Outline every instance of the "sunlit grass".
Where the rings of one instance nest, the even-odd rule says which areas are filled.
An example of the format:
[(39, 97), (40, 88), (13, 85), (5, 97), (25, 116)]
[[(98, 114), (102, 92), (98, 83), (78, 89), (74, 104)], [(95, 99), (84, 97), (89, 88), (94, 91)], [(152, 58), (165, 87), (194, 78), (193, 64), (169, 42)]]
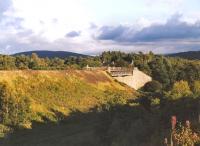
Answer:
[(103, 71), (80, 71), (76, 70), (60, 71), (26, 71), (0, 71), (0, 81), (6, 81), (12, 86), (13, 90), (16, 94), (20, 93), (22, 95), (28, 98), (31, 102), (30, 109), (31, 107), (32, 120), (34, 120), (42, 122), (44, 117), (54, 122), (57, 118), (54, 111), (61, 112), (62, 114), (67, 116), (70, 112), (70, 111), (77, 110), (84, 112), (87, 112), (90, 108), (110, 102), (115, 101), (119, 99), (118, 102), (125, 103), (128, 98), (134, 98), (134, 91), (127, 87), (123, 86), (116, 82), (108, 75)]

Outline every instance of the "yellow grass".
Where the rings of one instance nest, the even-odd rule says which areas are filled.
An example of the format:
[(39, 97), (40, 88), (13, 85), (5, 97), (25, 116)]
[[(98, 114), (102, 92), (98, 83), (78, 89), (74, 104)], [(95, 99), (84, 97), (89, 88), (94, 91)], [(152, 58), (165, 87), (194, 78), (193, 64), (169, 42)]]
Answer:
[[(76, 70), (54, 71), (46, 71), (18, 70), (15, 71), (0, 71), (0, 81), (5, 81), (9, 83), (13, 89), (13, 92), (24, 96), (30, 99), (31, 103), (31, 110), (33, 114), (32, 118), (33, 120), (42, 121), (41, 116), (45, 116), (51, 120), (55, 120), (56, 116), (55, 111), (60, 112), (64, 115), (68, 115), (71, 110), (79, 110), (86, 113), (89, 109), (102, 104), (105, 104), (114, 98), (114, 95), (119, 94), (120, 97), (125, 99), (130, 98), (134, 98), (135, 91), (114, 81), (112, 78), (103, 71), (92, 71)], [(115, 98), (119, 98), (118, 96)]]

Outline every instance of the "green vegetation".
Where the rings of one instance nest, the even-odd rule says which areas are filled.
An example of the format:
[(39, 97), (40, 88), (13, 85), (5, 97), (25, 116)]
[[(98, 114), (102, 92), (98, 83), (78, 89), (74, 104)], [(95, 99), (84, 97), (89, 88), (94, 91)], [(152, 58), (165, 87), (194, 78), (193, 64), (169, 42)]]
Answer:
[(181, 125), (181, 123), (177, 126), (175, 122), (174, 124), (174, 128), (172, 130), (172, 141), (175, 145), (184, 146), (194, 146), (194, 145), (199, 143), (200, 141), (200, 137), (196, 132), (195, 133), (191, 127), (191, 124), (189, 120), (188, 119), (185, 123), (185, 125)]
[[(107, 146), (114, 145), (118, 146), (125, 145), (138, 145), (159, 146), (164, 145), (164, 140), (165, 136), (169, 141), (170, 139), (171, 130), (170, 123), (170, 118), (173, 114), (177, 115), (179, 121), (183, 121), (188, 120), (192, 121), (191, 128), (195, 133), (199, 133), (198, 129), (200, 128), (198, 123), (194, 121), (194, 120), (198, 114), (196, 109), (198, 108), (197, 100), (190, 99), (179, 99), (175, 101), (170, 101), (166, 102), (166, 105), (161, 106), (160, 104), (154, 105), (153, 104), (149, 110), (145, 108), (135, 100), (132, 100), (126, 104), (117, 104), (117, 105), (105, 104), (100, 107), (91, 109), (87, 112), (74, 111), (69, 114), (68, 118), (58, 123), (49, 123), (45, 124), (37, 123), (33, 122), (33, 129), (29, 130), (22, 130), (15, 132), (7, 137), (3, 142), (2, 140), (2, 145), (7, 146), (14, 146), (18, 145), (23, 146), (54, 146), (56, 145), (63, 146), (67, 145), (72, 146), (76, 145), (79, 146), (85, 145), (94, 146)], [(179, 131), (176, 132), (179, 134)]]
[(7, 70), (24, 69), (43, 70), (61, 70), (74, 68), (79, 69), (84, 67), (88, 64), (90, 66), (100, 66), (102, 65), (100, 60), (99, 57), (68, 57), (64, 59), (58, 58), (50, 58), (52, 59), (46, 58), (39, 58), (37, 54), (34, 53), (30, 56), (28, 56), (22, 55), (14, 57), (15, 56), (0, 55), (0, 70)]
[(105, 72), (101, 71), (81, 71), (70, 70), (66, 71), (1, 71), (0, 84), (0, 110), (1, 124), (12, 127), (17, 128), (31, 128), (31, 121), (45, 122), (46, 120), (55, 122), (62, 119), (63, 116), (59, 117), (56, 113), (60, 113), (66, 117), (70, 112), (78, 110), (83, 112), (87, 112), (91, 108), (105, 104), (109, 103), (118, 104), (125, 104), (128, 99), (134, 98), (133, 91), (127, 88), (122, 86), (118, 83), (114, 82)]
[(30, 56), (21, 55), (16, 57), (10, 56), (0, 55), (0, 69), (3, 70), (29, 69), (36, 70), (62, 70), (74, 68), (75, 69), (82, 69), (88, 65), (91, 67), (115, 66), (127, 67), (131, 67), (135, 66), (146, 73), (153, 77), (153, 79), (161, 83), (164, 89), (170, 89), (176, 81), (184, 80), (188, 82), (190, 86), (196, 81), (200, 79), (200, 61), (196, 60), (196, 61), (187, 60), (178, 58), (165, 57), (161, 55), (156, 55), (151, 52), (147, 54), (139, 53), (138, 54), (134, 53), (125, 53), (117, 51), (111, 52), (103, 52), (101, 55), (93, 57), (68, 57), (63, 59), (59, 58), (40, 58), (34, 53)]
[[(22, 55), (14, 57), (8, 56), (0, 56), (0, 68), (8, 71), (0, 71), (0, 115), (1, 121), (0, 130), (1, 136), (10, 131), (13, 131), (4, 142), (9, 146), (16, 145), (25, 146), (34, 145), (49, 146), (59, 144), (59, 146), (66, 145), (88, 145), (119, 146), (123, 145), (152, 146), (159, 146), (164, 144), (164, 138), (169, 139), (171, 131), (169, 124), (169, 119), (172, 115), (176, 115), (180, 121), (190, 120), (192, 124), (190, 128), (199, 136), (200, 125), (198, 120), (200, 112), (200, 61), (194, 61), (177, 58), (173, 58), (156, 55), (151, 52), (147, 54), (139, 53), (140, 54), (117, 52), (103, 52), (100, 56), (92, 57), (71, 57), (63, 59), (57, 58), (39, 58), (35, 53), (30, 57)], [(115, 81), (103, 71), (98, 70), (90, 71), (82, 70), (87, 65), (94, 67), (116, 66), (129, 67), (137, 67), (141, 70), (150, 75), (154, 79), (137, 92)], [(181, 138), (181, 132), (186, 132), (181, 130), (176, 133)], [(192, 144), (198, 145), (199, 141), (192, 141)], [(28, 131), (27, 128), (33, 128)], [(179, 144), (180, 146), (184, 146), (184, 144)], [(52, 135), (50, 139), (48, 135)], [(36, 138), (38, 142), (34, 141)]]
[(20, 92), (13, 92), (13, 90), (6, 82), (2, 82), (1, 84), (0, 82), (0, 101), (1, 105), (0, 108), (1, 114), (0, 116), (2, 120), (2, 124), (7, 125), (18, 126), (16, 125), (25, 124), (29, 119), (30, 107), (28, 98), (23, 96)]
[(155, 92), (155, 93), (163, 91), (162, 90), (162, 84), (159, 82), (154, 80), (150, 82), (149, 82), (144, 85), (143, 90), (147, 92)]
[(187, 81), (182, 81), (181, 79), (181, 81), (174, 83), (174, 84), (170, 93), (170, 98), (175, 100), (176, 99), (184, 97), (187, 97), (191, 95), (192, 93), (189, 86)]

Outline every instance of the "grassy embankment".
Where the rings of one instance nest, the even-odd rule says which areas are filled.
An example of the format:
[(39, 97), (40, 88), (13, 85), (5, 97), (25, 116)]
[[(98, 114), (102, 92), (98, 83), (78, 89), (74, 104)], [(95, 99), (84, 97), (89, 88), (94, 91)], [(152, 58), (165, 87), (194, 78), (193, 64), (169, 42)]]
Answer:
[(60, 113), (66, 116), (72, 111), (76, 111), (87, 112), (91, 108), (110, 102), (116, 103), (118, 102), (125, 103), (128, 98), (134, 98), (134, 91), (127, 87), (123, 86), (116, 82), (109, 76), (103, 71), (87, 71), (70, 70), (66, 71), (0, 71), (0, 81), (6, 81), (9, 85), (13, 93), (19, 94), (24, 97), (28, 98), (30, 101), (31, 116), (30, 121), (39, 121), (43, 122), (45, 120), (55, 121), (59, 118), (56, 113)]

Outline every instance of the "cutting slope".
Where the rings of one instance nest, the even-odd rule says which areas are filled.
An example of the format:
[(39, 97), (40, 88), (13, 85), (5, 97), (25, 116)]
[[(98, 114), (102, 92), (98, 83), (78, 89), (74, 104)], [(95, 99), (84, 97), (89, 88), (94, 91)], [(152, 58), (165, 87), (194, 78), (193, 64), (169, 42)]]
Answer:
[(125, 87), (116, 82), (103, 71), (87, 71), (79, 70), (57, 71), (33, 71), (27, 70), (25, 71), (0, 71), (0, 81), (6, 81), (12, 88), (12, 92), (28, 98), (31, 102), (31, 111), (32, 113), (31, 120), (41, 121), (45, 118), (52, 120), (57, 120), (57, 113), (61, 113), (67, 115), (72, 111), (78, 110), (83, 112), (87, 112), (91, 108), (104, 104), (113, 100), (119, 100), (119, 102), (124, 102), (128, 98), (133, 98), (133, 90), (127, 87)]

